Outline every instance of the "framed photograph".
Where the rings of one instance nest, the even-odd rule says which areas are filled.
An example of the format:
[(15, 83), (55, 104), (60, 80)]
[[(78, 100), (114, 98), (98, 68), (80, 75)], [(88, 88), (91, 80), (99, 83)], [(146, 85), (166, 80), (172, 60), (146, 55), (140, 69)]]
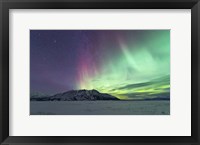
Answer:
[(51, 0), (1, 0), (0, 7), (1, 12), (0, 39), (0, 50), (1, 54), (0, 73), (1, 78), (0, 91), (1, 114), (0, 138), (1, 144), (105, 144), (182, 144), (199, 145), (200, 134), (199, 113), (199, 95), (198, 90), (199, 78), (198, 74), (199, 66), (199, 14), (200, 4), (198, 0), (191, 1), (187, 0), (176, 1), (164, 0), (139, 0), (119, 0), (75, 1), (65, 0), (61, 1)]

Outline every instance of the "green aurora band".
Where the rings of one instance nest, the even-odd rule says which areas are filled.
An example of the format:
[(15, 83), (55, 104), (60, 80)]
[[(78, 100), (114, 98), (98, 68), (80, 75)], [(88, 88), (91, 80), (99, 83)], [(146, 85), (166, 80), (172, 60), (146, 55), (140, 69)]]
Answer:
[[(138, 30), (137, 33), (129, 34), (130, 38), (117, 36), (116, 41), (117, 45), (116, 52), (110, 53), (101, 58), (100, 62), (97, 68), (92, 66), (93, 70), (92, 73), (87, 70), (88, 65), (85, 69), (83, 66), (81, 71), (80, 71), (76, 90), (77, 89), (95, 89), (99, 91), (104, 93), (108, 93), (121, 99), (138, 99), (161, 98), (170, 98), (170, 30), (144, 30), (142, 31)], [(112, 45), (103, 44), (99, 47), (104, 47), (108, 52), (110, 47), (112, 47)], [(133, 37), (140, 33), (142, 33), (141, 37)], [(129, 30), (132, 31), (136, 31), (136, 30)]]

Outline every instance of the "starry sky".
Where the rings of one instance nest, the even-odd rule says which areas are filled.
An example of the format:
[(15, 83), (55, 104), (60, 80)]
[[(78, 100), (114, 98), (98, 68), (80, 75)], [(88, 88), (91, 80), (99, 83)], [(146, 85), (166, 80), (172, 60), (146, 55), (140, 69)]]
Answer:
[(30, 85), (31, 93), (37, 92), (47, 94), (55, 94), (71, 90), (88, 89), (95, 89), (103, 93), (108, 93), (121, 99), (134, 99), (161, 98), (170, 98), (170, 30), (30, 30)]

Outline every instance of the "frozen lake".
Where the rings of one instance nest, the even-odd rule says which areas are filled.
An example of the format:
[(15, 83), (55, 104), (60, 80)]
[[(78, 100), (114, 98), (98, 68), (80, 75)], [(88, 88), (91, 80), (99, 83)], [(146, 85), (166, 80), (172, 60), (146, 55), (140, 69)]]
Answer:
[(31, 101), (30, 104), (30, 115), (169, 115), (170, 113), (170, 101), (164, 101), (158, 100), (160, 101)]

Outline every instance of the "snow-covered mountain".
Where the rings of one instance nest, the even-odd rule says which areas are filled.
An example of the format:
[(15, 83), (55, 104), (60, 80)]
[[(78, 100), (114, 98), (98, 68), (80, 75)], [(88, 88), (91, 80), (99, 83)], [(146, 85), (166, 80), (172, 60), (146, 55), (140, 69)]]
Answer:
[(78, 101), (89, 100), (87, 101), (94, 100), (119, 100), (119, 99), (111, 95), (105, 93), (101, 93), (96, 90), (70, 90), (72, 91), (68, 91), (63, 93), (59, 93), (51, 96), (35, 97), (31, 97), (31, 101)]

